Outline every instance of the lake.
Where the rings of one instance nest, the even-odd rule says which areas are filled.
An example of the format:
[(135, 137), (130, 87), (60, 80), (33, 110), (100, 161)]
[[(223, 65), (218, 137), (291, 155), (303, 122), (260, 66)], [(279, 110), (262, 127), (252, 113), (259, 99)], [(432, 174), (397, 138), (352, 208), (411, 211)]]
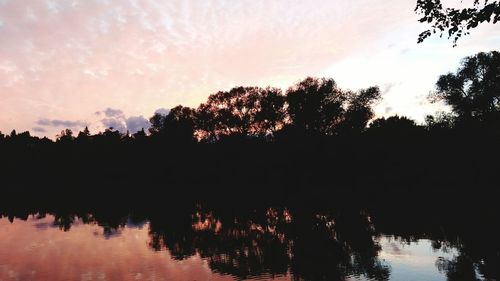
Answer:
[(198, 203), (177, 210), (173, 208), (135, 211), (115, 210), (111, 207), (88, 210), (80, 208), (62, 207), (55, 210), (14, 208), (2, 209), (0, 223), (0, 280), (248, 280), (452, 280), (498, 280), (499, 252), (495, 223), (499, 221), (490, 221), (491, 213), (468, 217), (461, 215), (461, 219), (452, 218), (449, 213), (430, 216), (414, 210), (400, 212), (354, 208), (309, 208), (280, 206), (248, 208), (208, 208)]

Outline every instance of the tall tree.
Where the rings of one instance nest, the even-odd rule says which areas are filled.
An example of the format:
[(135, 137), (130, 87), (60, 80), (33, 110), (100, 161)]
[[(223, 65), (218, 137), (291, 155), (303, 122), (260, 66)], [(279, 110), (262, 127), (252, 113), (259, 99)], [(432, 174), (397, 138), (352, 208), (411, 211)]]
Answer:
[(217, 139), (222, 136), (232, 135), (249, 136), (261, 136), (271, 134), (280, 128), (284, 121), (284, 97), (279, 89), (272, 88), (246, 87), (236, 87), (228, 91), (221, 91), (214, 94), (209, 97), (206, 103), (200, 105), (197, 111), (197, 124), (198, 132), (203, 138), (212, 139)]
[(360, 90), (356, 93), (350, 93), (348, 99), (348, 104), (347, 108), (345, 112), (345, 116), (340, 129), (343, 133), (355, 133), (360, 132), (366, 128), (368, 122), (375, 116), (372, 108), (375, 102), (379, 100), (381, 96), (380, 91), (378, 87), (372, 87)]
[(185, 107), (180, 105), (171, 109), (168, 115), (166, 116), (164, 126), (165, 131), (168, 137), (173, 140), (180, 141), (190, 142), (194, 140), (194, 134), (196, 119), (195, 110), (189, 107)]
[(170, 110), (169, 114), (165, 115), (157, 113), (152, 117), (150, 119), (151, 126), (149, 130), (153, 136), (159, 136), (166, 139), (180, 141), (180, 140), (187, 141), (191, 141), (194, 139), (195, 119), (195, 110), (191, 108), (179, 105)]
[(346, 93), (341, 90), (333, 79), (320, 79), (309, 77), (288, 89), (287, 94), (288, 113), (292, 124), (302, 130), (312, 132), (326, 134), (331, 134), (336, 126), (340, 123), (345, 110), (343, 106), (347, 99)]
[(164, 125), (166, 117), (167, 116), (158, 112), (154, 114), (149, 120), (151, 124), (149, 131), (152, 135), (157, 135), (163, 132)]
[(301, 130), (312, 134), (333, 135), (355, 130), (356, 131), (362, 130), (373, 116), (372, 106), (374, 102), (380, 98), (380, 92), (378, 87), (372, 87), (367, 89), (361, 90), (356, 93), (349, 91), (340, 89), (333, 79), (319, 79), (309, 77), (288, 89), (287, 94), (288, 113), (292, 125)]
[(431, 102), (442, 101), (451, 107), (454, 112), (460, 120), (483, 120), (492, 116), (500, 112), (500, 53), (495, 51), (487, 53), (480, 53), (463, 59), (461, 65), (455, 73), (450, 73), (440, 76), (436, 84), (436, 91), (430, 94), (429, 98)]
[(262, 136), (272, 136), (284, 126), (286, 115), (285, 102), (285, 98), (280, 89), (272, 88), (269, 87), (253, 93), (257, 96), (254, 98), (258, 101), (254, 104), (257, 108), (253, 117), (253, 128), (254, 134)]
[(77, 139), (80, 140), (88, 140), (90, 137), (90, 132), (88, 128), (88, 126), (86, 126), (83, 131), (80, 131), (77, 136)]
[(66, 130), (62, 130), (60, 134), (57, 135), (57, 142), (66, 143), (71, 141), (74, 139), (73, 132), (71, 129), (64, 129)]
[(381, 117), (376, 119), (371, 122), (370, 126), (367, 132), (373, 134), (381, 136), (385, 138), (393, 138), (394, 136), (398, 136), (411, 137), (417, 133), (422, 132), (423, 128), (418, 126), (415, 121), (404, 116), (395, 115), (387, 118)]
[(453, 38), (453, 46), (456, 46), (458, 39), (464, 35), (469, 35), (469, 30), (485, 22), (497, 23), (500, 19), (500, 2), (496, 1), (482, 0), (474, 0), (471, 6), (466, 8), (455, 8), (443, 7), (441, 0), (417, 0), (417, 4), (415, 9), (416, 13), (421, 15), (420, 22), (425, 22), (431, 24), (431, 29), (425, 31), (419, 34), (418, 43), (422, 42), (434, 33), (440, 33), (440, 36), (447, 33), (448, 38)]
[(137, 133), (132, 134), (133, 139), (136, 141), (142, 141), (146, 140), (147, 136), (145, 130), (144, 132), (144, 128), (140, 128), (142, 129), (136, 132)]

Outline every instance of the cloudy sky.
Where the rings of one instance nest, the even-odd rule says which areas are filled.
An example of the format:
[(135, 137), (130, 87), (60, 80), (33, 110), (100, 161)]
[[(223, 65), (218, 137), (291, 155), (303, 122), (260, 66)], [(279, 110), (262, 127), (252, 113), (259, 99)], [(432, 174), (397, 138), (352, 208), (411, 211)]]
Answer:
[(88, 125), (93, 133), (110, 126), (119, 129), (132, 131), (147, 125), (146, 121), (156, 110), (181, 104), (195, 107), (212, 93), (239, 85), (275, 86), (285, 88), (307, 76), (333, 77), (342, 88), (356, 89), (378, 84), (384, 92), (384, 99), (376, 108), (378, 116), (397, 114), (409, 116), (419, 121), (439, 109), (437, 105), (429, 105), (425, 97), (432, 89), (439, 75), (456, 69), (461, 58), (482, 51), (491, 51), (500, 45), (500, 30), (497, 25), (480, 26), (454, 48), (451, 41), (435, 38), (416, 45), (418, 34), (426, 28), (414, 13), (415, 0), (272, 0), (170, 0), (0, 0), (0, 131), (7, 133), (15, 128), (19, 131), (29, 130), (37, 135), (53, 137), (66, 126), (78, 130)]

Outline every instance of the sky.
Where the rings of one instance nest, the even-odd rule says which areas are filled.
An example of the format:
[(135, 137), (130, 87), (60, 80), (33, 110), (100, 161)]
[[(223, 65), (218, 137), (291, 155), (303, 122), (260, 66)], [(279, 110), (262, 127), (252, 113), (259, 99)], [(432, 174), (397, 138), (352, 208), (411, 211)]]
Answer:
[(497, 25), (487, 24), (475, 29), (454, 48), (452, 41), (433, 37), (417, 45), (418, 34), (429, 27), (418, 22), (418, 16), (414, 12), (416, 0), (213, 0), (0, 0), (0, 131), (8, 133), (15, 128), (18, 132), (29, 130), (33, 135), (53, 137), (66, 127), (77, 131), (88, 125), (93, 134), (108, 127), (133, 132), (148, 125), (147, 120), (158, 110), (165, 112), (179, 104), (196, 107), (212, 93), (238, 86), (272, 86), (284, 89), (308, 76), (333, 78), (341, 88), (355, 90), (375, 85), (380, 86), (384, 98), (375, 108), (377, 116), (406, 115), (422, 123), (426, 115), (445, 109), (441, 104), (429, 104), (426, 98), (440, 75), (457, 69), (462, 58), (483, 51), (491, 51), (500, 46), (500, 30)]

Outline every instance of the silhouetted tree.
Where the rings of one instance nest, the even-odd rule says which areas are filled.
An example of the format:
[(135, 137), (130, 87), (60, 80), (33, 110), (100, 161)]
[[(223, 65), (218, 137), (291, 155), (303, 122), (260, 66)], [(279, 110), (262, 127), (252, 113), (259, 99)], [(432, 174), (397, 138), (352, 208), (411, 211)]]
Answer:
[(29, 131), (22, 132), (18, 134), (17, 134), (15, 130), (13, 130), (10, 136), (11, 142), (12, 142), (16, 145), (23, 147), (26, 147), (34, 143), (38, 138), (34, 137), (31, 136), (29, 132)]
[(480, 53), (463, 59), (461, 65), (456, 73), (450, 73), (441, 76), (436, 84), (436, 91), (429, 96), (430, 102), (443, 101), (450, 106), (459, 120), (468, 121), (472, 120), (483, 121), (489, 118), (497, 116), (500, 111), (500, 53), (495, 51), (487, 53)]
[(194, 141), (195, 119), (196, 119), (195, 110), (191, 108), (179, 105), (171, 109), (168, 115), (164, 115), (157, 113), (149, 119), (152, 125), (149, 130), (153, 136), (158, 136), (165, 139), (184, 142), (190, 142)]
[(397, 116), (393, 116), (386, 118), (382, 117), (374, 120), (370, 125), (368, 131), (371, 133), (375, 133), (385, 137), (390, 137), (396, 135), (410, 135), (414, 133), (420, 129), (418, 125), (415, 122), (415, 121), (406, 117), (402, 116), (401, 117), (396, 115)]
[(47, 146), (53, 144), (53, 141), (50, 139), (46, 137), (42, 137), (44, 138), (40, 139), (40, 143), (43, 145)]
[(381, 97), (379, 87), (369, 87), (371, 88), (361, 90), (357, 93), (350, 92), (348, 99), (348, 104), (347, 108), (345, 112), (344, 119), (340, 126), (339, 131), (343, 133), (355, 132), (360, 132), (365, 129), (368, 122), (370, 120), (374, 117), (374, 113), (372, 107), (376, 101), (378, 101)]
[(347, 101), (347, 95), (339, 89), (333, 79), (318, 79), (309, 77), (288, 89), (287, 94), (288, 113), (292, 124), (302, 130), (323, 134), (332, 134), (333, 130), (341, 121), (341, 117), (344, 112), (343, 104)]
[(167, 135), (170, 135), (170, 137), (178, 141), (190, 142), (194, 141), (194, 135), (195, 125), (196, 119), (195, 110), (191, 108), (179, 105), (171, 109), (169, 113), (166, 117), (164, 127), (166, 131)]
[(137, 141), (142, 141), (146, 139), (147, 137), (146, 132), (145, 134), (144, 128), (140, 128), (142, 129), (138, 131), (132, 135), (133, 139)]
[(83, 131), (79, 132), (78, 137), (88, 137), (90, 136), (90, 132), (88, 128), (88, 126), (86, 126)]
[(113, 127), (111, 127), (104, 130), (106, 131), (103, 132), (99, 132), (96, 136), (95, 134), (93, 138), (98, 142), (98, 144), (109, 146), (111, 146), (116, 145), (120, 143), (124, 135), (117, 130), (116, 129), (115, 131)]
[(257, 135), (273, 135), (284, 126), (285, 122), (286, 115), (285, 102), (285, 97), (279, 89), (273, 88), (266, 88), (259, 93), (261, 94), (257, 96), (258, 100), (257, 106), (258, 110), (254, 117), (254, 125), (255, 131)]
[(480, 24), (492, 21), (495, 25), (500, 19), (500, 4), (498, 1), (480, 0), (474, 0), (471, 7), (463, 8), (462, 9), (456, 8), (443, 7), (441, 0), (417, 0), (415, 11), (422, 16), (418, 21), (432, 24), (430, 29), (419, 34), (418, 43), (420, 43), (433, 34), (437, 32), (442, 36), (446, 31), (448, 38), (453, 37), (453, 46), (456, 46), (457, 40), (463, 35), (468, 35), (470, 29), (477, 27)]
[(60, 134), (57, 135), (57, 142), (67, 143), (72, 141), (74, 138), (73, 133), (71, 129), (64, 129), (66, 130), (62, 130)]
[(151, 124), (149, 131), (151, 134), (152, 135), (158, 135), (163, 131), (166, 115), (156, 112), (149, 120), (149, 121)]
[(426, 128), (430, 131), (442, 131), (451, 129), (455, 126), (455, 122), (456, 116), (450, 113), (440, 112), (433, 116), (428, 114), (425, 118), (425, 124)]
[(197, 124), (198, 134), (203, 138), (210, 140), (214, 140), (218, 139), (222, 136), (237, 135), (245, 137), (251, 136), (255, 137), (269, 135), (275, 132), (282, 126), (285, 112), (283, 107), (284, 105), (284, 99), (280, 90), (273, 88), (268, 88), (264, 89), (257, 87), (237, 87), (225, 92), (221, 91), (210, 96), (205, 104), (200, 105), (197, 111)]
[[(391, 186), (441, 181), (444, 185), (465, 184), (465, 179), (475, 183), (492, 181), (496, 166), (484, 164), (499, 157), (494, 148), (500, 138), (498, 53), (492, 52), (467, 58), (457, 73), (443, 76), (438, 83), (438, 91), (433, 95), (434, 100), (442, 100), (453, 108), (452, 113), (428, 117), (424, 127), (405, 117), (396, 116), (376, 119), (367, 130), (366, 125), (374, 116), (373, 107), (380, 97), (380, 91), (376, 86), (354, 92), (340, 89), (332, 79), (308, 78), (289, 88), (285, 95), (276, 88), (239, 87), (212, 95), (197, 110), (179, 105), (171, 110), (168, 115), (155, 114), (151, 119), (152, 126), (148, 135), (143, 129), (131, 136), (110, 128), (93, 136), (86, 127), (75, 139), (71, 130), (64, 130), (58, 137), (56, 142), (31, 136), (28, 131), (17, 135), (15, 130), (0, 143), (1, 156), (0, 169), (12, 182), (27, 181), (26, 186), (37, 179), (48, 181), (58, 175), (65, 181), (77, 178), (83, 181), (90, 179), (87, 174), (99, 179), (139, 182), (141, 175), (149, 175), (146, 180), (153, 184), (168, 179), (170, 184), (218, 186), (228, 195), (239, 190), (228, 186), (233, 183), (252, 186), (252, 197), (262, 191), (269, 198), (278, 198), (289, 193), (283, 186), (306, 184), (325, 187), (382, 185)], [(197, 195), (219, 193), (216, 188), (197, 189)], [(378, 165), (365, 165), (376, 160)], [(476, 163), (473, 169), (468, 163)], [(204, 143), (195, 145), (197, 140)]]
[(86, 126), (83, 131), (80, 131), (77, 136), (76, 139), (76, 141), (80, 143), (84, 142), (88, 142), (91, 136), (90, 132), (87, 126)]
[(305, 132), (324, 135), (335, 135), (347, 131), (363, 129), (368, 121), (374, 116), (371, 107), (374, 101), (380, 99), (380, 92), (378, 88), (374, 87), (354, 93), (350, 91), (345, 91), (339, 88), (333, 79), (319, 79), (309, 77), (288, 89), (287, 94), (288, 113), (292, 125)]

